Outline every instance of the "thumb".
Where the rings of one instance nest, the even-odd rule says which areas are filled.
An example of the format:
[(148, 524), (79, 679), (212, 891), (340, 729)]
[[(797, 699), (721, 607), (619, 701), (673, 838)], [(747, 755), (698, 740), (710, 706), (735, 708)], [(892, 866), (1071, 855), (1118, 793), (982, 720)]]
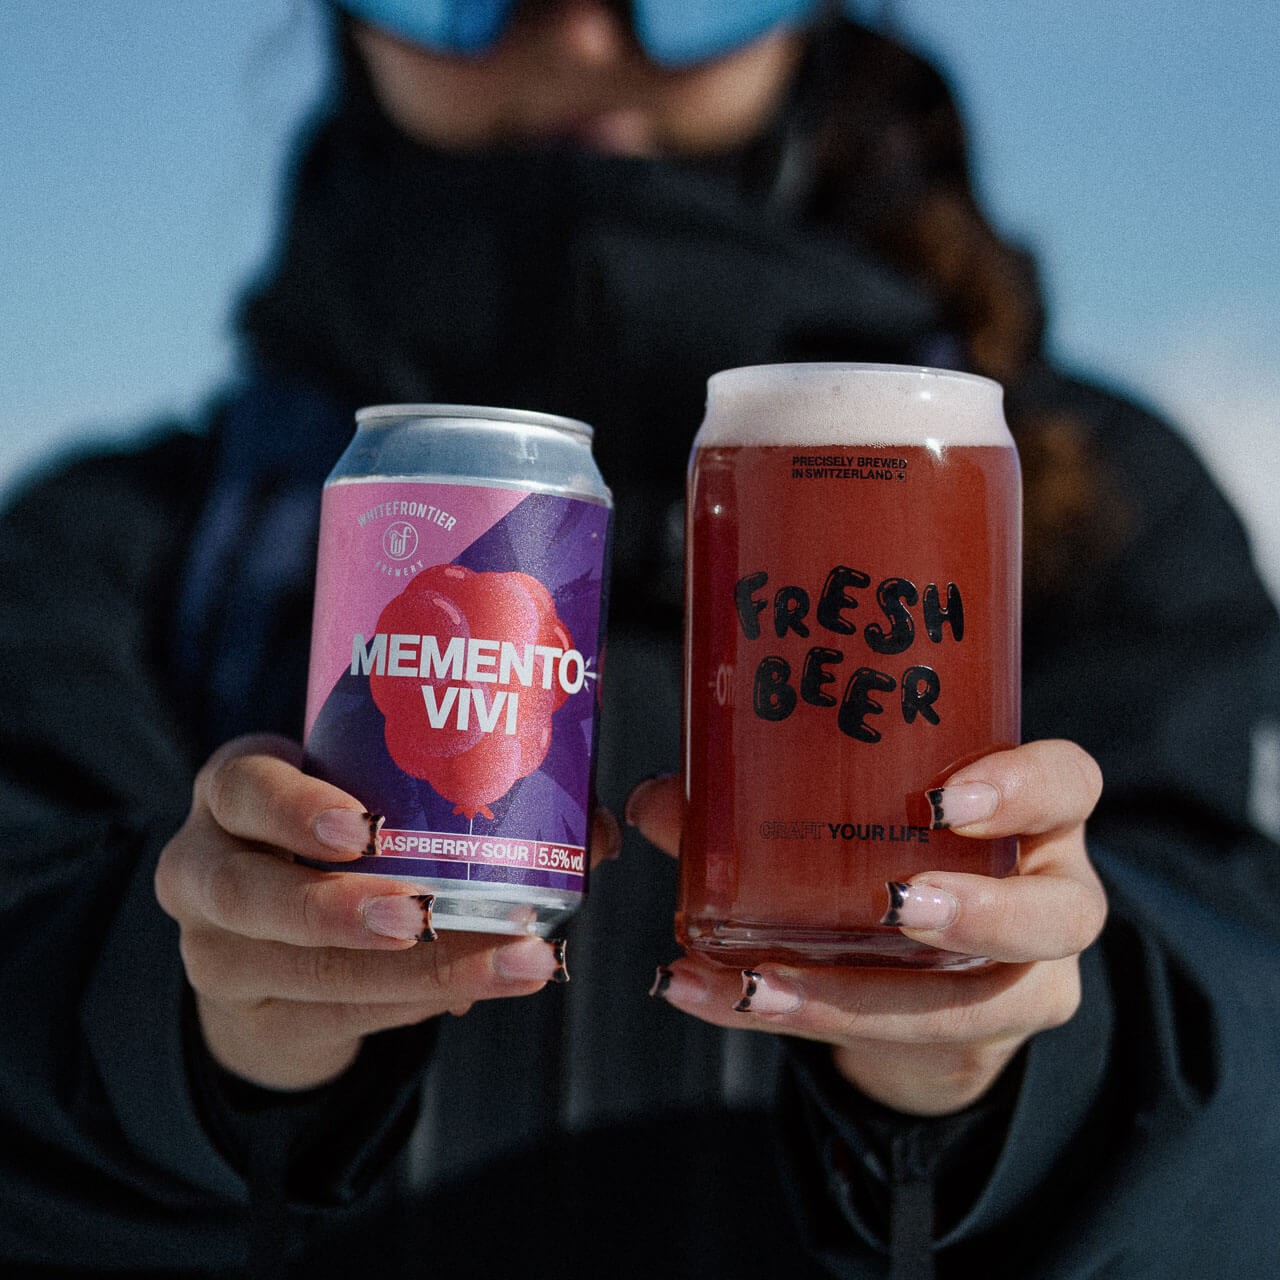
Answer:
[(655, 775), (642, 781), (632, 790), (625, 803), (624, 816), (628, 825), (635, 827), (645, 838), (670, 855), (678, 856), (683, 813), (683, 783), (679, 774)]

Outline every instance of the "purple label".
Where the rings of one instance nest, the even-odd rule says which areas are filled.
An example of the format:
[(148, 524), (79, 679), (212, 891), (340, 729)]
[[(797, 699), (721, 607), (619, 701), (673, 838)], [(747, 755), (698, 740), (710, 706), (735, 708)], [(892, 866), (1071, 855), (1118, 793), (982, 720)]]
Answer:
[(602, 595), (610, 511), (598, 503), (541, 493), (435, 482), (371, 481), (332, 484), (324, 494), (307, 712), (306, 767), (386, 816), (378, 853), (342, 868), (582, 891), (585, 882), (590, 780), (599, 698)]

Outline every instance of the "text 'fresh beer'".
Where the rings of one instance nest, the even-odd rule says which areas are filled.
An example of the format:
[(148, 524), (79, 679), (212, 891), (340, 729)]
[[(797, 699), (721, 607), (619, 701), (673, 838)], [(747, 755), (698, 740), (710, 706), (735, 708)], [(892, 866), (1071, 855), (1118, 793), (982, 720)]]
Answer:
[[(816, 643), (807, 649), (795, 684), (792, 665), (785, 656), (771, 653), (761, 658), (754, 673), (752, 707), (758, 718), (776, 722), (790, 717), (800, 700), (816, 707), (837, 707), (837, 728), (849, 737), (868, 743), (881, 742), (882, 733), (867, 722), (867, 716), (882, 714), (884, 707), (871, 694), (899, 691), (901, 713), (904, 723), (940, 724), (938, 702), (942, 681), (934, 667), (918, 664), (908, 666), (899, 677), (862, 665), (849, 676), (840, 700), (825, 689), (839, 680), (832, 668), (845, 662), (845, 651)], [(956, 584), (948, 583), (944, 598), (937, 584), (930, 582), (922, 592), (906, 577), (888, 577), (876, 589), (876, 600), (888, 627), (872, 621), (862, 629), (864, 645), (878, 655), (891, 656), (903, 653), (914, 645), (917, 633), (910, 607), (921, 604), (924, 633), (933, 644), (942, 644), (945, 626), (956, 644), (964, 638), (963, 600)], [(827, 572), (812, 624), (839, 637), (852, 637), (858, 630), (851, 613), (860, 605), (854, 591), (870, 587), (870, 575), (841, 564)], [(784, 585), (773, 592), (771, 629), (778, 641), (793, 635), (809, 639), (811, 596), (801, 585)], [(770, 605), (756, 595), (770, 580), (765, 570), (742, 576), (733, 587), (736, 612), (745, 640), (760, 640), (762, 633), (760, 617)]]

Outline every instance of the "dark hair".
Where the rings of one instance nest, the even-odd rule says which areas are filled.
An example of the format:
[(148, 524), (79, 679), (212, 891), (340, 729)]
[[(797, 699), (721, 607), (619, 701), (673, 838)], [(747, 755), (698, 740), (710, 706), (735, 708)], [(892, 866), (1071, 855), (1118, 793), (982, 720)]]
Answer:
[(1035, 262), (1029, 253), (1002, 238), (985, 215), (974, 192), (964, 125), (953, 94), (941, 73), (918, 54), (887, 35), (845, 22), (826, 46), (817, 72), (827, 100), (814, 136), (812, 213), (869, 245), (921, 285), (939, 305), (944, 325), (961, 340), (969, 367), (1006, 385), (1008, 418), (1022, 457), (1025, 494), (1026, 578), (1030, 597), (1053, 595), (1069, 587), (1079, 567), (1123, 536), (1126, 506), (1110, 485), (1095, 453), (1091, 427), (1074, 412), (1041, 407), (1023, 390), (1043, 367), (1044, 306)]

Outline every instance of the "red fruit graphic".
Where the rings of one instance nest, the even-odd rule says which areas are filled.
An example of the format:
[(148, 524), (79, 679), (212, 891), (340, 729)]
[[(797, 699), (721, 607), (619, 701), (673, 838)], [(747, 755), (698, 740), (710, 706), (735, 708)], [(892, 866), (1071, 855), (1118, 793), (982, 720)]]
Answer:
[[(371, 675), (371, 694), (385, 718), (385, 739), (392, 758), (403, 771), (426, 781), (468, 819), (494, 817), (489, 806), (542, 764), (551, 741), (551, 717), (568, 695), (557, 677), (555, 660), (535, 654), (530, 684), (524, 683), (515, 665), (500, 683), (501, 666), (494, 657), (471, 674), (495, 676), (492, 681), (465, 678), (467, 641), (509, 642), (521, 661), (528, 645), (551, 647), (565, 652), (574, 647), (571, 635), (556, 614), (553, 600), (543, 583), (521, 572), (478, 572), (445, 563), (422, 571), (382, 612), (376, 630), (380, 634), (435, 638), (434, 651), (427, 640), (409, 647), (414, 675)], [(507, 733), (511, 700), (518, 699), (513, 733)], [(458, 639), (462, 655), (453, 659), (448, 645)], [(543, 687), (547, 664), (552, 667), (549, 689)]]

